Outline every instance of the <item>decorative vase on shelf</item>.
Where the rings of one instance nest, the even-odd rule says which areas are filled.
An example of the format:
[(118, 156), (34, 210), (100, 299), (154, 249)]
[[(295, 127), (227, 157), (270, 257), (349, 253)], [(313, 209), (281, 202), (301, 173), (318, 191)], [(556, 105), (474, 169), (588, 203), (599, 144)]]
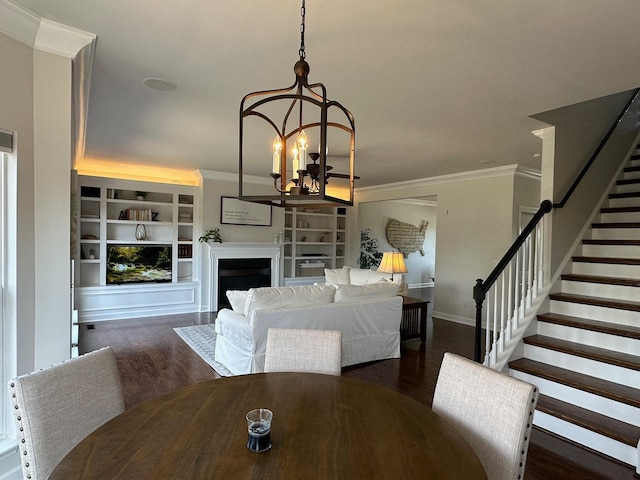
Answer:
[(139, 224), (136, 226), (135, 233), (135, 237), (138, 241), (142, 241), (145, 240), (146, 236), (146, 228), (144, 224)]

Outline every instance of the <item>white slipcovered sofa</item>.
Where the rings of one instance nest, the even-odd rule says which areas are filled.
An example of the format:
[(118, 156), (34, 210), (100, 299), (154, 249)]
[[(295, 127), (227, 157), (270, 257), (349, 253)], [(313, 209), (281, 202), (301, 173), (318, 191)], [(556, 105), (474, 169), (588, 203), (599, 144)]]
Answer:
[(253, 288), (248, 291), (227, 291), (232, 308), (219, 311), (215, 323), (216, 338), (215, 359), (236, 375), (263, 372), (268, 328), (273, 327), (292, 328), (327, 329), (342, 331), (342, 366), (390, 358), (400, 358), (400, 325), (402, 310), (402, 298), (397, 295), (397, 287), (389, 282), (369, 285), (310, 285), (306, 286)]
[(402, 274), (397, 273), (393, 275), (376, 271), (375, 270), (355, 268), (346, 266), (339, 269), (324, 269), (326, 285), (365, 285), (384, 282), (391, 282), (397, 286), (397, 295), (408, 295), (408, 285), (404, 282), (404, 278)]

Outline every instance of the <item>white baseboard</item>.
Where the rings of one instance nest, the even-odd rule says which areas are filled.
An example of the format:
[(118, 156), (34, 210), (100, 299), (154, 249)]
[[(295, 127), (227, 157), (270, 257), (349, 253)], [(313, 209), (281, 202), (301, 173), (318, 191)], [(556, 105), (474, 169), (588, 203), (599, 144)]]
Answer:
[(440, 312), (432, 311), (432, 317), (434, 317), (470, 326), (475, 327), (475, 318), (469, 318), (457, 316)]

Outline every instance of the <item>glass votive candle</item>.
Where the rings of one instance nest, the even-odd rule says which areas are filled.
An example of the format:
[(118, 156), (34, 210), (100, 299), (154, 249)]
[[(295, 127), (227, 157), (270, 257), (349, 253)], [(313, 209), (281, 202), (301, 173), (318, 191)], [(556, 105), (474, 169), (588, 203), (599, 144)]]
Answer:
[(270, 431), (273, 414), (270, 410), (263, 408), (250, 410), (246, 415), (248, 430), (248, 435), (247, 448), (254, 452), (262, 452), (271, 448), (271, 444)]

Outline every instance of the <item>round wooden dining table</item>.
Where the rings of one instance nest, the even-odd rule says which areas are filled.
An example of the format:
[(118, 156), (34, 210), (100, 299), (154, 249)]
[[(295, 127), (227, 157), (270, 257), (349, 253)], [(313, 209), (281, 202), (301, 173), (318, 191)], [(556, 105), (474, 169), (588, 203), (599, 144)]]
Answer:
[[(49, 480), (96, 479), (315, 479), (458, 479), (471, 480), (487, 478), (478, 458), (464, 439), (425, 405), (388, 388), (346, 377), (304, 373), (266, 373), (222, 378), (186, 386), (128, 409), (86, 437), (63, 459), (50, 476)], [(247, 450), (247, 425), (245, 414), (253, 408), (269, 408), (273, 413), (271, 432), (272, 448), (261, 454)]]

